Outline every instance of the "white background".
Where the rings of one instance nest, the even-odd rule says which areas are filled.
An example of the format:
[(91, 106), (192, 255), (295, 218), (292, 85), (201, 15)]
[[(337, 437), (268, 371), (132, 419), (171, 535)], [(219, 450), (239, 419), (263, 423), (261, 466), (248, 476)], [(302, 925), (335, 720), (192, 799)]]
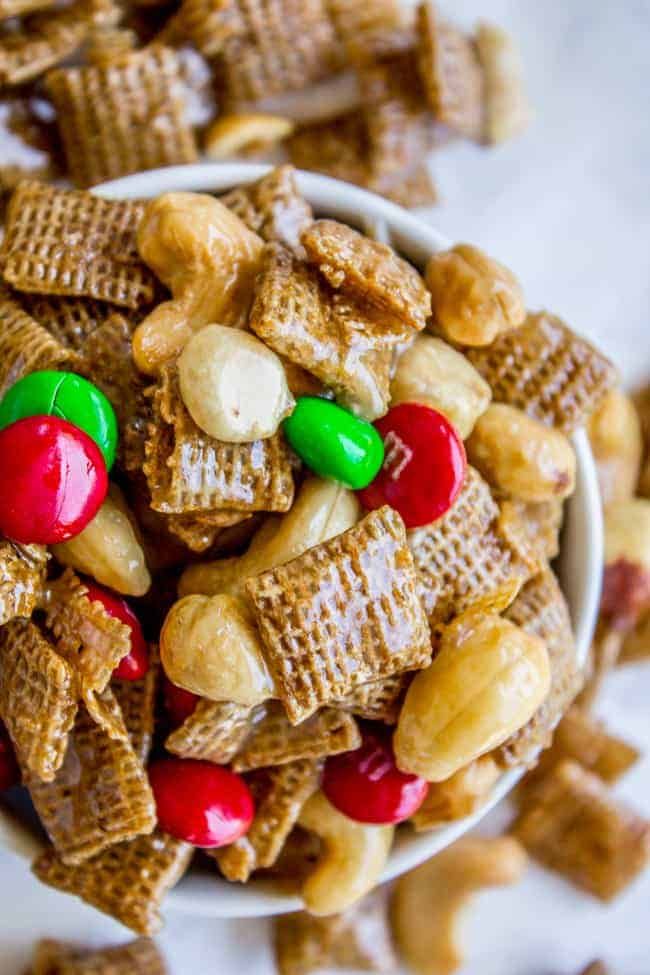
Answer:
[[(441, 0), (443, 9), (469, 26), (476, 17), (485, 17), (510, 28), (521, 40), (537, 119), (522, 140), (493, 152), (464, 146), (448, 149), (434, 163), (443, 202), (429, 217), (449, 238), (476, 242), (516, 269), (525, 286), (531, 308), (546, 306), (595, 340), (618, 362), (628, 383), (650, 377), (649, 313), (650, 299), (650, 0), (455, 0)], [(647, 975), (650, 970), (650, 871), (611, 908), (579, 896), (557, 879), (533, 868), (518, 889), (482, 894), (466, 917), (467, 975), (572, 975), (597, 955), (609, 961), (617, 975)], [(0, 854), (0, 975), (17, 975), (25, 965), (32, 940), (45, 935), (73, 938), (91, 943), (118, 943), (128, 938), (123, 929), (75, 901), (40, 887), (17, 860)], [(172, 975), (272, 975), (266, 922), (195, 921), (171, 914), (159, 942), (167, 956)], [(650, 744), (650, 664), (617, 672), (599, 707), (613, 729), (642, 747)], [(622, 781), (619, 790), (650, 817), (650, 755)]]

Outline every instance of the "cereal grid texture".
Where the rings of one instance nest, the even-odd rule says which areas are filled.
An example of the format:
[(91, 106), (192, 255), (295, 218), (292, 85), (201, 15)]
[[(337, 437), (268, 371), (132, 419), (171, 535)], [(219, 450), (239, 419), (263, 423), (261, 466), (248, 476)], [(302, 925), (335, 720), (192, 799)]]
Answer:
[(110, 201), (79, 191), (62, 190), (25, 180), (19, 184), (8, 205), (4, 240), (0, 249), (0, 267), (6, 281), (18, 290), (43, 294), (88, 297), (133, 309), (154, 299), (154, 280), (152, 274), (140, 261), (136, 243), (136, 232), (144, 210), (143, 205), (135, 201)]
[(153, 394), (153, 417), (145, 447), (146, 459), (144, 470), (150, 487), (152, 508), (163, 513), (180, 514), (207, 512), (224, 509), (246, 511), (287, 511), (292, 503), (294, 490), (289, 451), (281, 435), (244, 444), (231, 444), (214, 439), (199, 429), (192, 419), (181, 398), (176, 367), (168, 365), (162, 369), (161, 381)]
[(58, 113), (60, 130), (71, 176), (77, 187), (88, 187), (132, 173), (164, 166), (195, 162), (198, 156), (193, 130), (187, 120), (182, 96), (181, 64), (175, 51), (160, 45), (125, 54), (118, 62), (104, 66), (61, 68), (49, 74), (45, 85)]
[(70, 353), (43, 327), (21, 308), (20, 304), (11, 296), (7, 288), (0, 283), (0, 396), (4, 394), (14, 383), (29, 373), (43, 369), (56, 369), (69, 364), (72, 360)]
[(37, 945), (32, 964), (32, 975), (166, 975), (167, 970), (163, 960), (154, 943), (146, 937), (127, 944), (96, 951), (85, 951), (68, 944), (52, 940), (43, 940)]
[(396, 724), (403, 699), (412, 675), (407, 673), (394, 675), (382, 680), (370, 682), (359, 686), (337, 702), (341, 707), (366, 720), (380, 721), (390, 725)]
[(44, 783), (28, 777), (27, 781), (32, 801), (59, 857), (66, 865), (77, 865), (114, 845), (152, 831), (156, 823), (155, 805), (146, 773), (129, 742), (112, 740), (85, 710), (81, 707), (70, 739), (64, 763), (52, 783)]
[(504, 528), (500, 511), (487, 484), (473, 468), (468, 467), (465, 482), (455, 503), (445, 515), (433, 524), (410, 532), (408, 538), (418, 576), (418, 591), (431, 625), (448, 622), (452, 617), (471, 608), (505, 608), (515, 597), (521, 586), (534, 571), (534, 565), (522, 539), (509, 537)]
[(155, 712), (160, 673), (160, 661), (157, 646), (150, 646), (149, 651), (149, 668), (144, 677), (136, 681), (113, 679), (111, 688), (122, 714), (131, 745), (139, 761), (145, 766), (152, 748), (155, 726)]
[(197, 759), (211, 761), (217, 764), (227, 764), (237, 752), (249, 733), (251, 726), (251, 708), (227, 702), (216, 702), (201, 698), (197, 704), (192, 714), (176, 729), (169, 735), (165, 743), (166, 749), (173, 754), (186, 759)]
[(319, 786), (320, 766), (311, 760), (301, 760), (255, 774), (249, 780), (256, 802), (256, 813), (248, 833), (234, 843), (216, 851), (214, 855), (221, 871), (228, 880), (246, 882), (254, 870), (273, 866), (298, 818), (303, 805)]
[(610, 901), (636, 878), (650, 860), (650, 823), (613, 799), (601, 780), (574, 762), (566, 761), (556, 767), (537, 787), (525, 793), (524, 806), (513, 828), (513, 834), (542, 865), (560, 873), (577, 887), (604, 901)]
[(25, 545), (4, 540), (0, 542), (0, 626), (16, 617), (29, 618), (42, 592), (48, 556), (47, 549), (43, 546), (36, 544)]
[(0, 629), (0, 716), (6, 727), (13, 742), (18, 760), (23, 769), (42, 781), (52, 782), (64, 760), (69, 734), (77, 712), (77, 693), (75, 677), (72, 667), (57, 654), (53, 646), (42, 634), (36, 625), (26, 620), (15, 619)]
[(98, 856), (77, 866), (66, 866), (51, 850), (39, 857), (33, 867), (34, 873), (42, 882), (63, 892), (77, 896), (90, 905), (107, 914), (141, 935), (154, 935), (161, 927), (160, 906), (166, 894), (181, 878), (189, 866), (194, 851), (190, 845), (157, 831), (149, 836), (141, 836), (130, 842), (114, 845)]
[(489, 347), (469, 350), (466, 356), (492, 388), (494, 401), (517, 407), (541, 422), (569, 433), (582, 426), (617, 379), (615, 367), (587, 341), (574, 333), (558, 318), (546, 312), (529, 316), (524, 326), (502, 333)]
[(27, 312), (64, 347), (77, 351), (82, 351), (89, 336), (114, 313), (114, 308), (109, 304), (85, 298), (22, 294), (19, 301)]
[(73, 54), (82, 43), (90, 28), (90, 21), (85, 4), (77, 3), (67, 9), (38, 15), (28, 19), (23, 25), (23, 30), (0, 39), (0, 85), (17, 85), (25, 83), (39, 76), (65, 58)]
[(266, 649), (266, 658), (291, 723), (299, 723), (324, 704), (341, 698), (361, 684), (427, 665), (431, 653), (429, 629), (416, 590), (416, 578), (402, 520), (394, 510), (385, 507), (367, 515), (358, 525), (328, 542), (318, 545), (293, 561), (249, 580), (246, 585)]
[(247, 227), (268, 242), (277, 241), (290, 249), (299, 256), (303, 256), (299, 237), (313, 219), (312, 209), (298, 190), (293, 167), (285, 165), (277, 168), (260, 180), (249, 185), (236, 188), (221, 198), (221, 202), (231, 210), (245, 223)]

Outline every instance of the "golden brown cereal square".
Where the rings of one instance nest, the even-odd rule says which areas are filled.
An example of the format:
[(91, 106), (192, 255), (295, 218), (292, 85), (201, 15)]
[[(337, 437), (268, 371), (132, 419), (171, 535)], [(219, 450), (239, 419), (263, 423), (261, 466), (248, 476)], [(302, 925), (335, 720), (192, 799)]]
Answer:
[(39, 782), (32, 775), (25, 778), (36, 810), (61, 860), (68, 865), (76, 865), (100, 853), (108, 847), (151, 832), (156, 824), (155, 803), (144, 768), (128, 741), (114, 741), (93, 719), (83, 706), (78, 714), (73, 733), (70, 737), (64, 762), (53, 781), (48, 783)]
[(544, 641), (548, 650), (551, 672), (551, 686), (548, 696), (529, 722), (506, 741), (498, 750), (499, 761), (508, 766), (534, 763), (540, 750), (549, 746), (556, 726), (581, 688), (584, 678), (576, 663), (575, 645), (567, 603), (552, 570), (548, 566), (526, 584), (504, 615), (515, 624)]
[(0, 20), (3, 20), (28, 14), (33, 12), (50, 8), (56, 5), (56, 0), (0, 0)]
[(0, 626), (16, 617), (29, 618), (42, 594), (48, 556), (46, 547), (36, 544), (25, 545), (5, 540), (0, 540)]
[(369, 420), (387, 411), (389, 393), (391, 349), (396, 340), (380, 316), (329, 287), (316, 272), (280, 246), (269, 245), (265, 251), (249, 322), (251, 329), (277, 353), (311, 373), (334, 390), (342, 403)]
[(586, 419), (617, 380), (615, 367), (589, 343), (571, 330), (558, 318), (546, 312), (529, 315), (524, 325), (501, 334), (490, 346), (468, 350), (467, 356), (492, 389), (494, 401), (516, 407), (542, 422), (568, 433), (585, 424)]
[(468, 467), (465, 482), (454, 504), (444, 516), (430, 525), (409, 532), (408, 538), (418, 576), (418, 591), (431, 625), (448, 622), (453, 616), (472, 608), (503, 610), (514, 600), (521, 587), (538, 569), (537, 561), (524, 538), (519, 521), (505, 505), (502, 513), (493, 497), (487, 484), (473, 468)]
[(0, 86), (23, 84), (37, 77), (72, 54), (80, 47), (90, 28), (91, 22), (87, 12), (88, 5), (82, 2), (60, 10), (34, 15), (23, 22), (20, 29), (0, 31)]
[(14, 745), (19, 762), (23, 769), (42, 781), (51, 782), (64, 761), (69, 732), (73, 726), (78, 707), (76, 682), (72, 667), (60, 657), (35, 624), (25, 620), (13, 620), (0, 629), (0, 645), (2, 665), (0, 669), (0, 717), (6, 726)]
[(327, 0), (328, 9), (336, 30), (345, 47), (348, 58), (355, 65), (362, 65), (399, 50), (412, 43), (412, 37), (407, 25), (404, 9), (398, 0), (374, 0), (370, 3), (360, 3), (356, 0)]
[(256, 802), (256, 813), (248, 833), (234, 843), (215, 851), (214, 856), (224, 877), (232, 881), (246, 882), (254, 870), (271, 867), (276, 861), (288, 836), (295, 825), (303, 805), (319, 786), (320, 766), (311, 760), (305, 759), (253, 773), (247, 777)]
[(391, 725), (396, 724), (405, 694), (412, 675), (407, 673), (393, 675), (387, 678), (358, 686), (350, 693), (335, 703), (339, 706), (366, 720), (379, 721)]
[(166, 975), (166, 968), (163, 959), (153, 941), (147, 938), (142, 938), (127, 944), (96, 950), (83, 950), (74, 945), (48, 939), (39, 942), (36, 947), (32, 963), (32, 975)]
[(288, 164), (276, 168), (256, 182), (235, 188), (221, 198), (221, 202), (234, 212), (250, 229), (269, 242), (277, 241), (290, 249), (299, 256), (303, 256), (299, 237), (313, 219), (312, 209), (298, 189), (295, 168)]
[(228, 0), (184, 0), (174, 21), (180, 35), (188, 39), (204, 57), (212, 59), (222, 51), (226, 40), (233, 37), (243, 37), (247, 30), (245, 15), (245, 9), (242, 4)]
[(56, 369), (63, 366), (76, 364), (74, 356), (43, 327), (21, 308), (20, 304), (11, 295), (7, 288), (0, 283), (0, 396), (4, 394), (13, 384), (28, 373), (42, 369)]
[(205, 760), (220, 764), (227, 764), (237, 752), (245, 740), (251, 728), (253, 715), (251, 708), (228, 702), (216, 702), (205, 699), (201, 699), (186, 720), (168, 736), (165, 746), (168, 751), (183, 758)]
[(299, 725), (291, 725), (281, 705), (275, 702), (270, 702), (261, 716), (253, 724), (245, 740), (234, 756), (232, 767), (237, 773), (253, 769), (281, 765), (302, 759), (318, 759), (355, 749), (361, 745), (361, 737), (354, 718), (342, 711), (331, 708), (325, 708), (318, 711)]
[(396, 331), (400, 332), (404, 325), (416, 330), (423, 329), (431, 310), (431, 299), (420, 273), (386, 244), (373, 240), (350, 227), (333, 220), (323, 219), (313, 222), (302, 235), (301, 240), (309, 259), (321, 272), (333, 288), (341, 290), (394, 318)]
[(560, 534), (564, 517), (564, 505), (562, 500), (554, 498), (549, 500), (540, 502), (525, 502), (518, 499), (511, 499), (511, 503), (519, 515), (522, 526), (530, 543), (539, 554), (541, 560), (551, 561), (559, 554)]
[(152, 935), (161, 928), (160, 906), (165, 895), (181, 878), (189, 866), (194, 849), (188, 844), (157, 831), (149, 836), (141, 836), (128, 842), (112, 846), (96, 857), (76, 866), (67, 866), (57, 856), (54, 850), (48, 850), (37, 859), (33, 867), (34, 873), (42, 882), (59, 890), (76, 896), (97, 909), (111, 916), (140, 935)]
[(155, 723), (156, 700), (159, 685), (160, 667), (159, 653), (156, 644), (149, 647), (149, 663), (147, 672), (144, 677), (134, 681), (130, 680), (112, 679), (112, 690), (122, 714), (131, 745), (139, 761), (146, 766), (153, 742)]
[(279, 975), (303, 975), (324, 969), (341, 968), (382, 973), (395, 971), (398, 966), (393, 947), (387, 919), (387, 904), (381, 892), (375, 892), (341, 914), (319, 917), (303, 912), (276, 917), (274, 928), (274, 950)]
[(87, 587), (71, 569), (66, 569), (62, 575), (48, 584), (45, 594), (46, 625), (57, 641), (57, 651), (70, 662), (77, 674), (81, 694), (88, 706), (90, 696), (105, 689), (114, 670), (130, 650), (131, 642), (130, 631), (127, 625), (109, 615), (101, 603), (90, 599)]
[(566, 758), (577, 762), (584, 768), (592, 772), (608, 784), (616, 782), (639, 758), (639, 750), (627, 742), (609, 733), (603, 723), (578, 707), (570, 707), (556, 729), (553, 738), (552, 746), (540, 756), (540, 762), (528, 775), (524, 781), (525, 787), (529, 787), (548, 773), (551, 768)]
[(474, 41), (457, 28), (443, 21), (433, 2), (422, 2), (418, 8), (418, 65), (428, 100), (436, 120), (465, 136), (478, 142), (482, 139), (484, 128), (484, 76)]
[(82, 351), (87, 340), (96, 329), (105, 323), (108, 318), (115, 313), (115, 309), (109, 304), (86, 298), (80, 298), (31, 294), (21, 294), (20, 302), (27, 312), (63, 346), (78, 352)]
[(146, 461), (144, 468), (151, 492), (153, 510), (169, 514), (212, 513), (226, 509), (230, 514), (235, 510), (251, 513), (255, 511), (287, 511), (292, 504), (294, 490), (290, 452), (282, 436), (278, 434), (269, 439), (240, 444), (225, 443), (208, 436), (194, 423), (181, 398), (176, 366), (163, 366), (160, 382), (153, 393), (153, 421), (149, 426), (149, 437), (145, 446)]
[(417, 594), (417, 580), (402, 520), (392, 508), (384, 507), (367, 515), (358, 525), (329, 541), (316, 546), (293, 561), (248, 580), (246, 585), (266, 649), (266, 656), (278, 693), (292, 723), (298, 724), (323, 705), (337, 701), (362, 684), (426, 666), (431, 656), (430, 636), (426, 618)]
[(316, 171), (338, 179), (365, 187), (370, 186), (370, 171), (365, 119), (361, 112), (355, 110), (339, 117), (302, 125), (287, 141), (287, 149), (292, 163), (300, 169)]
[(344, 52), (328, 13), (326, 0), (236, 0), (245, 26), (244, 33), (233, 32), (225, 38), (217, 60), (217, 75), (221, 96), (229, 109), (289, 91), (300, 90), (337, 72), (344, 64)]
[(64, 190), (25, 180), (17, 187), (9, 203), (4, 238), (0, 252), (0, 264), (5, 280), (18, 290), (44, 294), (88, 297), (131, 308), (150, 302), (154, 298), (155, 278), (141, 261), (137, 250), (136, 233), (144, 208), (141, 202), (105, 200), (83, 191)]
[(513, 832), (530, 854), (544, 866), (561, 874), (576, 886), (604, 901), (611, 901), (629, 885), (646, 866), (650, 857), (650, 823), (614, 799), (600, 778), (567, 759), (554, 768), (535, 788), (524, 791), (525, 802), (513, 827)]
[(192, 551), (201, 553), (213, 547), (218, 538), (226, 528), (234, 527), (248, 520), (250, 516), (244, 512), (224, 510), (208, 513), (204, 516), (197, 514), (183, 515), (177, 514), (161, 515), (166, 521), (167, 530)]
[(69, 171), (74, 183), (83, 188), (133, 173), (169, 165), (188, 163), (197, 160), (197, 146), (182, 95), (181, 62), (176, 52), (160, 44), (125, 53), (116, 61), (105, 66), (97, 65), (61, 68), (49, 73), (46, 80), (46, 88), (57, 110), (60, 130)]

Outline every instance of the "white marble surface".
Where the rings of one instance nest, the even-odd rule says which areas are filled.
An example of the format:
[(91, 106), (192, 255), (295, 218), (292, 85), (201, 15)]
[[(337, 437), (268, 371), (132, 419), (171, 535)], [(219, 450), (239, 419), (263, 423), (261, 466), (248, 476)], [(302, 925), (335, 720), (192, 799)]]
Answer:
[[(600, 343), (618, 361), (629, 383), (650, 375), (648, 312), (650, 304), (650, 141), (648, 63), (650, 44), (650, 3), (646, 0), (544, 0), (442, 0), (443, 9), (468, 23), (481, 16), (508, 26), (521, 38), (537, 120), (522, 140), (492, 153), (463, 146), (446, 151), (435, 164), (444, 203), (430, 216), (449, 237), (477, 242), (514, 267), (524, 281), (531, 307), (547, 306)], [(467, 953), (466, 975), (572, 975), (596, 955), (605, 958), (619, 975), (648, 975), (650, 954), (650, 872), (613, 907), (604, 907), (578, 895), (555, 878), (533, 868), (521, 887), (480, 897), (465, 922)], [(0, 975), (16, 975), (25, 963), (32, 940), (45, 935), (75, 938), (98, 944), (125, 940), (124, 930), (89, 909), (39, 886), (17, 860), (0, 854)], [(199, 921), (171, 914), (160, 941), (173, 975), (240, 975), (272, 975), (266, 923)], [(620, 670), (611, 681), (599, 708), (613, 728), (642, 747), (650, 746), (650, 666)], [(650, 755), (620, 784), (620, 791), (650, 816)]]

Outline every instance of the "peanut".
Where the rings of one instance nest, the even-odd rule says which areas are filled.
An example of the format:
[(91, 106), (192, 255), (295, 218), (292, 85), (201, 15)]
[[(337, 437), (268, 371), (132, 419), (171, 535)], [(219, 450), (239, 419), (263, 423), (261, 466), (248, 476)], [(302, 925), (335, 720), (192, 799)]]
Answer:
[(511, 837), (486, 838), (475, 836), (465, 836), (424, 864), (404, 875), (397, 882), (391, 903), (391, 921), (394, 938), (409, 968), (417, 975), (449, 975), (460, 967), (463, 961), (462, 951), (458, 943), (457, 928), (462, 912), (473, 894), (486, 887), (514, 884), (521, 879), (528, 862), (524, 848)]
[(250, 577), (293, 560), (309, 549), (342, 533), (357, 523), (360, 513), (360, 506), (355, 494), (336, 482), (312, 477), (305, 482), (291, 511), (279, 519), (269, 519), (255, 536), (247, 552), (240, 556), (192, 566), (185, 570), (179, 582), (179, 594), (201, 593), (209, 595), (221, 592), (244, 596), (244, 582)]
[(524, 297), (518, 280), (510, 270), (477, 248), (467, 244), (459, 244), (450, 250), (434, 254), (426, 266), (426, 281), (432, 296), (432, 328), (444, 338), (462, 345), (475, 346), (488, 345), (502, 332), (522, 324), (526, 316)]
[(179, 354), (193, 333), (211, 323), (236, 326), (244, 325), (252, 296), (254, 279), (258, 269), (264, 244), (239, 218), (212, 196), (193, 193), (167, 193), (148, 204), (138, 231), (138, 248), (142, 258), (172, 293), (173, 300), (160, 304), (140, 324), (133, 335), (133, 354), (136, 365), (144, 373), (156, 375), (163, 363)]
[(179, 379), (182, 398), (192, 417), (199, 427), (216, 439), (232, 443), (242, 443), (270, 437), (276, 433), (280, 423), (291, 411), (295, 402), (289, 390), (283, 366), (279, 358), (254, 335), (214, 323), (207, 326), (190, 338), (178, 360)]
[(589, 420), (588, 429), (589, 438), (596, 461), (602, 499), (605, 506), (632, 498), (635, 493), (640, 472), (643, 444), (640, 419), (635, 407), (630, 398), (619, 389), (610, 391)]
[(540, 502), (555, 498), (564, 498), (570, 495), (575, 487), (576, 460), (572, 446), (563, 434), (526, 415), (523, 411), (504, 404), (491, 404), (478, 420), (466, 446), (469, 459), (490, 484), (501, 492), (527, 502)]
[(245, 604), (233, 596), (221, 594), (213, 597), (194, 595), (179, 600), (169, 611), (160, 635), (160, 653), (164, 670), (171, 681), (181, 687), (210, 700), (225, 701), (247, 706), (254, 706), (273, 696), (274, 687), (263, 657), (261, 641)]
[(416, 675), (408, 690), (394, 738), (395, 755), (399, 768), (405, 772), (420, 775), (432, 782), (443, 782), (481, 755), (493, 750), (529, 720), (548, 694), (550, 687), (550, 667), (546, 646), (541, 640), (495, 614), (467, 612), (454, 620), (443, 632), (438, 653), (429, 667)]
[(396, 372), (391, 384), (391, 403), (415, 402), (430, 406), (444, 415), (455, 427), (462, 438), (466, 439), (471, 432), (477, 419), (487, 408), (491, 399), (490, 387), (469, 362), (467, 358), (440, 339), (425, 335), (419, 335), (398, 361)]
[(52, 546), (52, 552), (60, 563), (92, 577), (98, 582), (126, 595), (143, 596), (151, 586), (151, 578), (146, 564), (144, 551), (134, 530), (132, 517), (121, 493), (117, 487), (112, 485), (109, 493), (96, 516), (79, 535), (68, 541)]
[(314, 869), (307, 877), (301, 892), (307, 910), (314, 915), (330, 915), (347, 909), (375, 887), (386, 864), (394, 836), (394, 827), (366, 825), (348, 818), (333, 807), (321, 791), (310, 798), (302, 809), (298, 822), (301, 827), (314, 833), (322, 840), (322, 851)]
[(620, 503), (610, 505), (605, 514), (605, 564), (610, 565), (620, 561), (641, 567), (645, 572), (650, 572), (650, 500), (642, 498), (634, 498)]

